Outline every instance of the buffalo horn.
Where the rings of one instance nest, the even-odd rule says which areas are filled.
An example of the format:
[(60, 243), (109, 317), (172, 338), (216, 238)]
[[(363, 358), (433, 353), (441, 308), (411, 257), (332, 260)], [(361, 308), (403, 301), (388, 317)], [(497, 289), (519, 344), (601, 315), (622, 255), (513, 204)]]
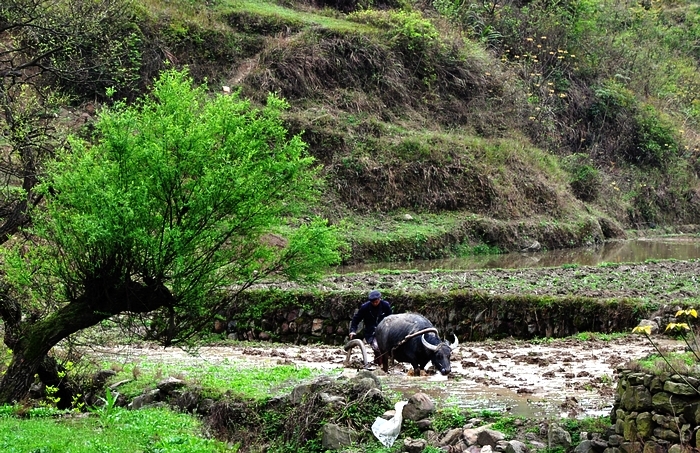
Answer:
[(451, 350), (455, 350), (458, 347), (459, 343), (458, 339), (456, 335), (457, 334), (453, 334), (455, 340), (454, 343), (450, 343), (446, 341), (445, 341)]
[(421, 335), (421, 340), (424, 346), (428, 349), (432, 351), (437, 351), (438, 347), (427, 342), (426, 338), (425, 340), (425, 335)]

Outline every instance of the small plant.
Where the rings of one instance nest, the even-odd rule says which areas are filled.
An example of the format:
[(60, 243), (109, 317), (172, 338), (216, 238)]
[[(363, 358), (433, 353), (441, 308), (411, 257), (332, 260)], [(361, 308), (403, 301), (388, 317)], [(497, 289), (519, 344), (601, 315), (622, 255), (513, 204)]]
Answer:
[(60, 397), (56, 396), (59, 387), (47, 385), (45, 389), (45, 399), (50, 405), (55, 406), (59, 403), (60, 399)]
[(506, 437), (508, 439), (512, 439), (515, 435), (517, 431), (517, 417), (502, 417), (492, 425), (492, 429), (502, 432)]
[(462, 409), (457, 406), (447, 406), (437, 411), (432, 421), (433, 429), (437, 432), (441, 432), (448, 429), (455, 428), (461, 428), (466, 423), (467, 415)]
[(104, 403), (101, 407), (89, 410), (93, 413), (97, 414), (99, 417), (99, 423), (103, 428), (111, 424), (113, 420), (116, 408), (116, 404), (118, 393), (111, 391), (108, 386), (105, 390), (105, 398), (99, 398)]
[[(681, 336), (688, 346), (692, 353), (693, 360), (696, 364), (700, 359), (698, 355), (698, 347), (697, 338), (695, 333), (688, 323), (669, 323), (666, 328), (666, 332), (675, 332)], [(682, 373), (678, 371), (679, 366), (674, 364), (671, 359), (669, 354), (660, 350), (658, 346), (651, 338), (651, 326), (647, 325), (645, 326), (638, 326), (633, 329), (633, 333), (636, 333), (644, 335), (657, 352), (659, 357), (663, 360), (673, 373), (677, 374), (692, 388), (700, 395), (700, 391), (686, 380)], [(685, 317), (697, 319), (697, 311), (694, 309), (689, 309), (685, 310), (679, 310), (676, 314), (676, 318)]]

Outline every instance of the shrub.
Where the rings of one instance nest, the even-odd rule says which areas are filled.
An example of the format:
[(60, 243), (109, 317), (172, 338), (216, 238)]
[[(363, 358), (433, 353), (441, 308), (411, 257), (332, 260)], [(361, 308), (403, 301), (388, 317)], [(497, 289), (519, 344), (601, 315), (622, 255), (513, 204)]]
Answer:
[(581, 200), (589, 202), (595, 200), (599, 193), (601, 185), (601, 175), (599, 170), (592, 165), (594, 165), (590, 158), (585, 154), (577, 153), (564, 160), (564, 165), (570, 174), (569, 184), (575, 196)]
[(637, 122), (638, 130), (636, 145), (636, 153), (627, 156), (632, 163), (637, 163), (663, 167), (667, 164), (669, 160), (678, 155), (679, 143), (673, 128), (671, 122), (663, 116), (652, 105), (645, 105), (635, 117)]

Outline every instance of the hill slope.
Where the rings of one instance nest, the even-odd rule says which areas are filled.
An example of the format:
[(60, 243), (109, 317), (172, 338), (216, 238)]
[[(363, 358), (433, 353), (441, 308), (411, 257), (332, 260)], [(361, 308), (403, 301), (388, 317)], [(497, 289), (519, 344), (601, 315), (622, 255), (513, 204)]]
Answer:
[[(116, 78), (118, 94), (132, 98), (146, 90), (149, 81), (167, 64), (188, 65), (193, 76), (218, 90), (225, 85), (262, 104), (268, 92), (277, 92), (291, 104), (286, 119), (291, 133), (300, 133), (323, 168), (328, 182), (322, 205), (312, 208), (345, 228), (353, 246), (346, 261), (411, 259), (539, 247), (552, 248), (579, 246), (625, 236), (625, 230), (647, 228), (691, 232), (700, 221), (699, 74), (700, 7), (693, 1), (631, 2), (576, 0), (561, 3), (537, 0), (530, 2), (400, 2), (221, 0), (202, 2), (153, 0), (137, 5), (124, 0), (132, 12), (108, 32), (115, 41), (129, 36), (134, 65), (119, 69), (139, 76)], [(71, 86), (78, 101), (104, 101), (103, 86)]]

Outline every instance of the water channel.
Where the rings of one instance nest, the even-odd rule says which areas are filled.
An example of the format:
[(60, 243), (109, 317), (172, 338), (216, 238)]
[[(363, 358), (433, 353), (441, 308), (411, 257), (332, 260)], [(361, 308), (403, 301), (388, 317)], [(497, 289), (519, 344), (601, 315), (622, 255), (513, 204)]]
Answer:
[(518, 252), (494, 255), (481, 255), (457, 258), (426, 260), (416, 260), (408, 262), (389, 262), (342, 266), (337, 268), (335, 272), (344, 273), (375, 271), (380, 269), (429, 271), (438, 269), (453, 270), (529, 268), (534, 267), (553, 267), (571, 264), (586, 265), (597, 265), (605, 262), (614, 263), (628, 262), (637, 263), (649, 260), (665, 260), (670, 259), (687, 260), (700, 258), (700, 236), (671, 236), (618, 241), (610, 241), (603, 244), (591, 247), (535, 252)]

